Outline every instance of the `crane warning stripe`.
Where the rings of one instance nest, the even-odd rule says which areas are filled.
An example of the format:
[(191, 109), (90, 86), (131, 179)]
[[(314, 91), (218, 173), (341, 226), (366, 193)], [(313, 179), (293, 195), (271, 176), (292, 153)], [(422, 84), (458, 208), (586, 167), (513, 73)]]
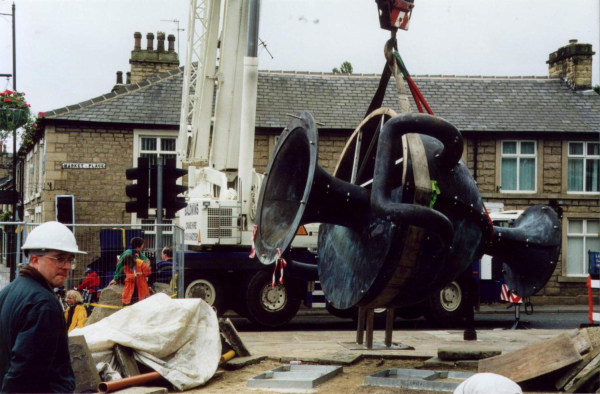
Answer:
[[(506, 284), (503, 284), (501, 290), (501, 300), (508, 302), (515, 303), (522, 303), (522, 297), (521, 297), (517, 295), (512, 292), (509, 293), (509, 290)], [(509, 299), (509, 295), (510, 293), (510, 297)]]

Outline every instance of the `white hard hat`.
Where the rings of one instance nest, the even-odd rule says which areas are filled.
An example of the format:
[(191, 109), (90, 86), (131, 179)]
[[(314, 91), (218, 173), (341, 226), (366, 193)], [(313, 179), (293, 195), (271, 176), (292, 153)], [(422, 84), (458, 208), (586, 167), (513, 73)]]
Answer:
[(74, 235), (64, 224), (55, 221), (51, 221), (42, 224), (31, 231), (27, 237), (25, 243), (21, 249), (24, 250), (54, 250), (77, 254), (86, 254), (86, 252), (79, 251)]

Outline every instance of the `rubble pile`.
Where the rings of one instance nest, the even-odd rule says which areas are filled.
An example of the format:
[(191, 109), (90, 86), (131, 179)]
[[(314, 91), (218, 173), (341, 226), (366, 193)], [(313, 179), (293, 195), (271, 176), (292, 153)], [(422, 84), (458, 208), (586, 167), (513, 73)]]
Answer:
[(478, 372), (489, 372), (504, 376), (519, 384), (524, 388), (534, 391), (550, 389), (549, 384), (551, 384), (553, 389), (570, 393), (579, 392), (596, 392), (600, 387), (600, 327), (591, 327), (587, 328), (576, 329), (558, 336), (503, 355), (485, 359), (479, 361)]

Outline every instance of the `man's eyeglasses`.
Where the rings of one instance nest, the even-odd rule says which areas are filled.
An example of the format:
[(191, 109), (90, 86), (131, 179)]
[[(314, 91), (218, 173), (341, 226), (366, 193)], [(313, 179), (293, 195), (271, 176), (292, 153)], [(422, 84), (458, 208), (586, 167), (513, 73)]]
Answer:
[(54, 260), (54, 262), (58, 268), (62, 268), (67, 264), (71, 264), (71, 269), (75, 269), (76, 264), (74, 258), (66, 257), (54, 257), (45, 255), (41, 256), (49, 259)]

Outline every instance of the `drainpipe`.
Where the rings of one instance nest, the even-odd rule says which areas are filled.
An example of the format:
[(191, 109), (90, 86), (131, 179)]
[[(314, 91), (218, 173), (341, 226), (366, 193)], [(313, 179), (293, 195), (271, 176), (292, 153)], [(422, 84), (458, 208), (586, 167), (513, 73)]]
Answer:
[(473, 173), (473, 177), (476, 183), (477, 181), (477, 174), (478, 154), (478, 140), (476, 139), (473, 140), (474, 145), (473, 152), (473, 166), (474, 164)]

